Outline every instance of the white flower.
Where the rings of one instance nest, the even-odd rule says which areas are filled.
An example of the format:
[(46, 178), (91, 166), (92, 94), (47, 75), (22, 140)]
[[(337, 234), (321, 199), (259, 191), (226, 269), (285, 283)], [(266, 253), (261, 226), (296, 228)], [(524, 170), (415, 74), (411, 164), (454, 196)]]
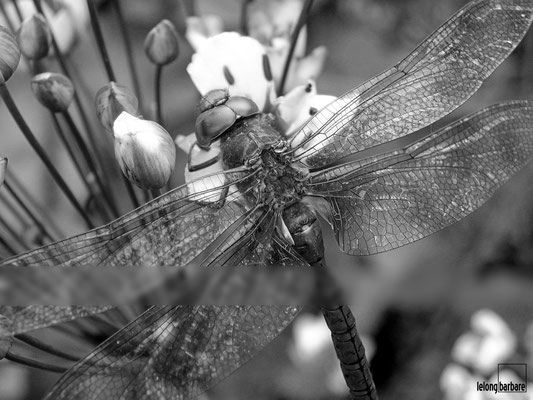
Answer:
[(238, 95), (248, 97), (256, 103), (260, 110), (268, 110), (274, 98), (274, 91), (273, 82), (267, 79), (263, 65), (265, 53), (264, 49), (259, 42), (249, 37), (242, 36), (235, 32), (225, 32), (205, 40), (193, 56), (187, 70), (194, 84), (202, 95), (216, 89), (227, 89), (230, 95)]
[(113, 123), (113, 130), (115, 141), (115, 155), (123, 172), (131, 182), (145, 189), (160, 189), (166, 184), (173, 170), (175, 162), (175, 145), (167, 131), (157, 123), (135, 117), (123, 111)]
[[(258, 40), (264, 45), (270, 60), (274, 82), (279, 86), (289, 51), (292, 35), (303, 7), (303, 0), (275, 0), (273, 1), (257, 1), (250, 4), (248, 18), (249, 34)], [(285, 93), (297, 86), (305, 83), (310, 79), (316, 79), (322, 71), (327, 53), (326, 48), (322, 46), (318, 47), (306, 56), (307, 31), (304, 26), (299, 34), (292, 62), (291, 62), (285, 84)]]
[(338, 98), (334, 96), (324, 95), (318, 95), (316, 89), (315, 81), (310, 81), (305, 84), (296, 87), (284, 96), (277, 98), (274, 104), (274, 112), (283, 129), (285, 137), (290, 138), (315, 114), (321, 109)]
[(497, 369), (498, 364), (503, 362), (509, 358), (514, 352), (516, 348), (516, 338), (513, 333), (507, 325), (497, 314), (490, 310), (481, 310), (472, 315), (471, 321), (472, 331), (466, 332), (457, 339), (452, 350), (452, 358), (458, 362), (471, 367), (481, 374), (488, 375)]
[[(473, 376), (464, 368), (456, 364), (452, 363), (446, 366), (443, 371), (440, 378), (440, 387), (446, 400), (454, 400), (465, 399), (467, 394), (468, 393), (476, 389), (476, 381), (482, 379)], [(472, 396), (469, 393), (468, 396)]]
[(474, 313), (471, 318), (471, 326), (474, 331), (482, 335), (504, 335), (512, 333), (510, 329), (504, 320), (497, 314), (493, 311), (488, 309), (483, 309)]
[(186, 21), (186, 38), (196, 52), (206, 40), (211, 37), (223, 32), (223, 20), (217, 15), (209, 15), (203, 15), (199, 17), (194, 16), (192, 17), (188, 17)]

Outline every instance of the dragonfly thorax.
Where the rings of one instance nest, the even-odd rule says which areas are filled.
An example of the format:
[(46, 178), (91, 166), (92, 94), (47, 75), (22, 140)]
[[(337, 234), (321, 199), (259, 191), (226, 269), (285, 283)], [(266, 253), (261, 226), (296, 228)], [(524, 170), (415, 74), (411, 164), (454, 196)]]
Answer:
[(277, 209), (286, 207), (298, 201), (302, 198), (305, 189), (306, 173), (292, 167), (290, 156), (286, 154), (287, 143), (277, 129), (273, 117), (264, 114), (238, 121), (224, 137), (221, 143), (221, 149), (224, 168), (229, 169), (245, 166), (255, 171), (253, 183), (247, 182), (239, 189), (244, 190), (246, 185), (254, 184), (253, 194), (256, 203), (272, 206)]

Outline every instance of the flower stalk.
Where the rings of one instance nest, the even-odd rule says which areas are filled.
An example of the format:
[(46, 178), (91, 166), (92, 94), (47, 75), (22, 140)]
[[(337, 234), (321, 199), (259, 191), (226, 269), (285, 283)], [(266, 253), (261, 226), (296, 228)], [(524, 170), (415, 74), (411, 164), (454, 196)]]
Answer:
[(284, 66), (282, 75), (279, 86), (277, 92), (280, 96), (284, 94), (284, 90), (290, 67), (294, 54), (298, 40), (301, 30), (305, 25), (307, 21), (311, 8), (313, 4), (313, 0), (307, 0), (303, 6), (296, 25), (292, 34), (290, 46)]
[(5, 83), (0, 83), (0, 95), (13, 118), (21, 131), (33, 149), (47, 168), (52, 177), (57, 184), (85, 222), (88, 227), (92, 229), (95, 226), (89, 217), (53, 164), (27, 124), (22, 116), (11, 95)]
[(5, 181), (5, 186), (8, 192), (16, 202), (28, 216), (38, 228), (50, 241), (56, 241), (57, 239), (50, 231), (46, 226), (46, 225), (38, 215), (32, 211), (19, 195), (17, 192), (8, 180)]
[(124, 44), (126, 56), (133, 86), (133, 90), (140, 104), (143, 105), (142, 100), (140, 86), (139, 77), (136, 65), (134, 61), (133, 53), (134, 54), (130, 36), (127, 29), (127, 24), (124, 17), (120, 0), (113, 0), (112, 5), (114, 6)]
[(114, 73), (103, 35), (100, 24), (98, 18), (96, 7), (93, 0), (87, 0), (87, 5), (89, 9), (91, 24), (92, 28), (97, 44), (107, 75), (110, 82), (116, 82), (115, 74)]
[[(41, 4), (41, 0), (33, 0), (35, 6), (37, 10), (44, 18), (51, 32), (51, 42), (55, 57), (61, 69), (62, 73), (72, 81), (72, 73), (66, 63), (63, 55), (60, 50), (54, 35), (50, 28), (50, 24), (44, 12)], [(75, 105), (83, 124), (86, 128), (90, 143), (97, 156), (99, 163), (103, 161), (98, 157), (96, 136), (90, 127), (91, 127), (90, 122), (78, 94), (78, 91), (75, 85), (74, 96), (74, 101)]]

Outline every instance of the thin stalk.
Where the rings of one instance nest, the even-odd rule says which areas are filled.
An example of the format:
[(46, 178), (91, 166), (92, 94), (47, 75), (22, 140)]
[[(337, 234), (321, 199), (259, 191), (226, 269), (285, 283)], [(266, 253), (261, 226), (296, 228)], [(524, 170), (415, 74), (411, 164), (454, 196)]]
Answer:
[(109, 82), (116, 82), (115, 75), (112, 67), (103, 36), (96, 9), (94, 2), (94, 0), (87, 0), (87, 5), (89, 10), (90, 16), (91, 24), (102, 60), (104, 64), (108, 78)]
[(64, 335), (68, 336), (69, 339), (75, 340), (78, 346), (92, 348), (102, 343), (93, 336), (84, 331), (82, 332), (78, 327), (71, 324), (61, 324), (52, 326), (51, 328)]
[[(0, 190), (0, 201), (5, 209), (7, 213), (3, 215), (9, 215), (13, 217), (13, 219), (19, 222), (23, 229), (26, 229), (32, 226), (32, 222), (28, 221), (27, 216), (22, 214), (23, 212), (13, 202), (17, 200), (7, 197), (7, 195)], [(44, 235), (42, 231), (40, 232)]]
[(14, 337), (30, 346), (50, 354), (67, 360), (76, 362), (80, 360), (80, 358), (68, 353), (62, 351), (30, 335), (24, 334), (18, 334)]
[(8, 352), (5, 357), (8, 360), (24, 365), (35, 368), (57, 373), (63, 373), (67, 371), (67, 368), (54, 365), (42, 362), (35, 360), (10, 352)]
[[(51, 36), (52, 40), (52, 44), (57, 62), (58, 62), (63, 73), (66, 76), (72, 81), (75, 86), (74, 95), (74, 102), (82, 120), (84, 126), (86, 127), (87, 133), (94, 151), (95, 151), (99, 162), (102, 163), (101, 159), (99, 159), (97, 150), (96, 137), (91, 128), (90, 122), (78, 94), (77, 84), (78, 80), (72, 78), (72, 74), (66, 63), (55, 38), (52, 32)], [(36, 8), (39, 13), (43, 15), (48, 27), (50, 27), (48, 20), (42, 9), (41, 0), (33, 0)]]
[(55, 113), (51, 112), (51, 116), (55, 126), (56, 132), (67, 151), (68, 154), (75, 167), (77, 172), (87, 189), (90, 194), (91, 192), (94, 196), (91, 186), (87, 180), (86, 175), (78, 159), (75, 154), (72, 146), (69, 142), (57, 117)]
[(135, 208), (136, 208), (140, 207), (140, 203), (133, 187), (128, 179), (121, 172), (122, 179), (127, 191), (130, 198)]
[(20, 0), (12, 0), (12, 3), (19, 19), (21, 23), (24, 19), (20, 9), (18, 2)]
[[(87, 0), (87, 4), (89, 9), (92, 28), (94, 33), (99, 51), (106, 70), (107, 75), (110, 82), (116, 82), (115, 75), (113, 71), (112, 67), (103, 36), (101, 28), (99, 23), (94, 1), (90, 0)], [(130, 182), (123, 176), (123, 182), (124, 182), (129, 196), (133, 204), (136, 208), (140, 206), (140, 203)]]
[(156, 122), (163, 126), (162, 112), (161, 95), (161, 85), (163, 66), (158, 64), (156, 67), (155, 77), (154, 82), (155, 80), (155, 89), (154, 93), (155, 93), (156, 116)]
[(25, 204), (34, 209), (39, 216), (45, 221), (46, 225), (50, 227), (54, 231), (56, 236), (62, 237), (66, 236), (62, 230), (56, 225), (54, 221), (47, 217), (45, 212), (41, 206), (35, 202), (32, 196), (28, 192), (24, 186), (14, 173), (10, 170), (8, 177), (14, 191), (16, 191), (23, 200)]
[(40, 231), (52, 241), (56, 241), (57, 239), (49, 230), (44, 223), (41, 218), (32, 211), (18, 194), (12, 186), (10, 182), (7, 179), (4, 183), (7, 190), (16, 202), (23, 210), (40, 230)]
[(9, 243), (9, 242), (0, 235), (0, 245), (11, 254), (8, 255), (12, 256), (17, 254), (17, 252)]
[(7, 87), (4, 83), (0, 85), (0, 94), (9, 111), (25, 137), (41, 160), (46, 166), (49, 172), (52, 176), (54, 180), (86, 223), (88, 227), (92, 229), (94, 226), (92, 222), (70, 189), (46, 154), (44, 150), (38, 142), (23, 118), (19, 110), (11, 96)]
[(277, 93), (280, 97), (283, 93), (288, 75), (289, 70), (292, 60), (296, 46), (302, 27), (306, 24), (309, 13), (311, 8), (313, 4), (313, 0), (306, 0), (304, 5), (300, 14), (292, 36), (288, 54), (285, 62), (282, 75), (278, 89)]
[(242, 0), (241, 6), (240, 23), (240, 28), (243, 35), (247, 36), (249, 33), (248, 20), (247, 16), (250, 3), (254, 0)]
[(0, 12), (2, 13), (7, 24), (9, 29), (14, 33), (16, 31), (12, 22), (10, 18), (5, 9), (4, 2), (2, 1), (0, 1)]
[(107, 188), (102, 180), (94, 159), (90, 153), (88, 148), (84, 141), (76, 124), (68, 111), (62, 113), (66, 121), (87, 165), (94, 175), (101, 192), (105, 199), (115, 218), (118, 218), (120, 215), (114, 199), (107, 189)]
[(139, 77), (133, 54), (134, 54), (130, 36), (127, 29), (127, 24), (124, 17), (120, 0), (113, 0), (112, 3), (115, 9), (116, 14), (119, 22), (119, 26), (123, 39), (129, 68), (134, 91), (135, 94), (140, 104), (142, 105), (141, 91), (140, 88)]
[(27, 250), (31, 249), (32, 246), (21, 236), (16, 232), (15, 228), (13, 228), (0, 214), (0, 224), (7, 233), (9, 235), (10, 235), (15, 242), (21, 250)]
[(195, 16), (197, 15), (196, 11), (196, 7), (195, 0), (184, 0), (183, 3), (186, 10), (186, 14), (189, 16)]

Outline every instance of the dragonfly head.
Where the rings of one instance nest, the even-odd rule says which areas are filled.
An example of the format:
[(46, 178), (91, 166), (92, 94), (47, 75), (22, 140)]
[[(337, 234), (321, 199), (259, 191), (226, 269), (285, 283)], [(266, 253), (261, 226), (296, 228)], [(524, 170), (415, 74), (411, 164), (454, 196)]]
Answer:
[(204, 149), (208, 149), (212, 142), (218, 138), (231, 127), (239, 119), (248, 117), (259, 113), (259, 108), (253, 101), (246, 97), (240, 96), (229, 96), (227, 90), (216, 89), (209, 92), (200, 100), (199, 109), (200, 113), (197, 118), (195, 126), (195, 132), (198, 145)]

